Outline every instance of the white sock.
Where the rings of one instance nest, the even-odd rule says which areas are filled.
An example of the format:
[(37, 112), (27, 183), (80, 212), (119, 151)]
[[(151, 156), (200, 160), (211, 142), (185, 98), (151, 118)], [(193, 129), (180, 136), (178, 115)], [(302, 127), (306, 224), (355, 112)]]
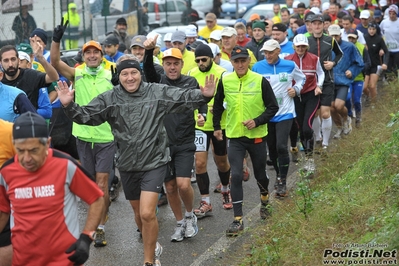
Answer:
[(314, 132), (315, 138), (316, 141), (320, 141), (322, 139), (321, 130), (321, 126), (320, 117), (318, 116), (316, 117), (315, 117), (313, 121), (312, 128)]
[(105, 225), (98, 225), (97, 229), (100, 229), (104, 231), (105, 233)]
[(207, 197), (202, 197), (202, 201), (205, 201), (209, 206), (210, 202), (210, 197), (209, 196)]
[(322, 145), (324, 146), (328, 146), (329, 142), (329, 139), (331, 134), (332, 124), (332, 120), (331, 115), (330, 117), (326, 119), (322, 119), (322, 127), (323, 140)]
[(179, 221), (177, 221), (177, 224), (180, 225), (184, 224), (184, 219), (183, 219)]
[(193, 211), (189, 212), (186, 211), (185, 213), (185, 217), (192, 217), (193, 215)]
[(221, 191), (222, 192), (228, 192), (229, 190), (228, 186), (222, 186)]

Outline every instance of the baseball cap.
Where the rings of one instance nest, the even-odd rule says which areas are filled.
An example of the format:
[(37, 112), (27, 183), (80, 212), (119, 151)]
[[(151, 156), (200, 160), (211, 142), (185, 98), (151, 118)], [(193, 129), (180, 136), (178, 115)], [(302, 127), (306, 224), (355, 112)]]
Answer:
[(30, 57), (26, 52), (20, 51), (19, 50), (18, 55), (20, 60), (27, 60), (30, 64)]
[(183, 57), (181, 51), (177, 48), (172, 48), (168, 49), (163, 52), (163, 56), (162, 59), (164, 59), (168, 57), (172, 57), (177, 59), (181, 59), (181, 61)]
[(245, 19), (241, 18), (240, 18), (236, 20), (235, 24), (240, 22), (244, 24), (246, 26), (247, 23)]
[(190, 46), (191, 49), (197, 51), (197, 47), (201, 45), (202, 44), (206, 44), (206, 42), (202, 40), (197, 40), (193, 42)]
[(237, 35), (237, 31), (234, 28), (230, 27), (226, 27), (221, 31), (221, 35), (222, 37), (225, 36), (230, 37), (234, 35)]
[(115, 45), (119, 44), (119, 42), (118, 38), (113, 35), (108, 36), (103, 42), (103, 45)]
[(356, 9), (355, 5), (351, 4), (350, 4), (344, 9), (347, 10), (356, 10)]
[(215, 21), (217, 18), (215, 14), (213, 13), (208, 13), (205, 17), (205, 21)]
[(398, 13), (398, 7), (395, 5), (390, 5), (388, 9), (388, 12), (391, 12), (392, 11), (396, 13), (397, 15)]
[(126, 25), (127, 27), (127, 23), (125, 18), (121, 17), (122, 18), (118, 18), (116, 22), (117, 25)]
[(253, 21), (260, 20), (260, 18), (259, 14), (255, 13), (251, 15), (249, 21)]
[(346, 36), (351, 37), (352, 37), (357, 39), (358, 37), (358, 33), (356, 29), (351, 29), (348, 31), (348, 35)]
[(249, 54), (246, 48), (239, 46), (235, 46), (232, 51), (230, 59), (233, 60), (240, 58), (248, 58), (249, 56)]
[(315, 14), (316, 13), (314, 13), (310, 11), (306, 13), (304, 19), (305, 22), (311, 21), (313, 17)]
[(365, 19), (369, 19), (370, 15), (370, 14), (369, 10), (365, 10), (361, 11), (359, 18), (362, 19), (362, 18)]
[(298, 8), (298, 3), (299, 5), (300, 1), (294, 1), (292, 7), (294, 8)]
[(221, 52), (220, 49), (218, 45), (213, 43), (208, 43), (207, 45), (211, 48), (213, 55), (213, 57), (216, 57)]
[(180, 31), (177, 31), (172, 34), (171, 41), (172, 43), (175, 42), (185, 43), (186, 39), (186, 34), (184, 32)]
[(89, 47), (93, 47), (97, 49), (102, 52), (102, 49), (100, 43), (96, 41), (92, 40), (90, 41), (85, 43), (82, 48), (82, 52), (84, 53)]
[(272, 26), (272, 31), (278, 31), (285, 32), (287, 31), (287, 27), (282, 23), (277, 23)]
[(324, 2), (322, 5), (322, 12), (323, 12), (329, 9), (330, 3), (328, 2)]
[(33, 50), (31, 46), (29, 45), (31, 44), (24, 43), (20, 43), (17, 47), (17, 51), (20, 51), (25, 52), (30, 55), (31, 54), (33, 54)]
[(221, 30), (215, 30), (213, 31), (212, 31), (209, 38), (212, 39), (219, 41), (221, 40)]
[(299, 46), (304, 45), (309, 46), (308, 39), (304, 34), (298, 34), (294, 37), (293, 42), (294, 46)]
[(335, 35), (341, 35), (341, 30), (339, 26), (340, 25), (332, 24), (334, 25), (330, 25), (328, 28), (328, 32), (330, 36)]
[(164, 36), (164, 40), (163, 38), (164, 42), (169, 41), (171, 41), (172, 33), (166, 33)]
[(162, 35), (154, 31), (151, 31), (151, 32), (147, 34), (146, 38), (148, 39), (151, 38), (155, 38), (157, 35), (156, 47), (162, 47)]
[(260, 50), (261, 51), (274, 51), (275, 49), (279, 49), (281, 48), (279, 43), (277, 42), (279, 41), (273, 40), (272, 39), (267, 41), (266, 41), (263, 46)]
[(144, 48), (144, 43), (147, 38), (145, 37), (147, 36), (141, 35), (137, 35), (132, 38), (130, 48), (132, 48), (134, 46), (138, 46)]
[(193, 25), (187, 25), (189, 26), (185, 29), (185, 33), (186, 37), (197, 37), (198, 34), (197, 33), (196, 27)]
[(324, 20), (323, 15), (317, 14), (319, 15), (315, 15), (311, 17), (311, 22), (318, 21), (319, 21), (323, 22)]
[(298, 8), (305, 8), (306, 10), (306, 6), (305, 3), (301, 2), (300, 2), (297, 7)]
[(374, 11), (373, 17), (374, 15), (374, 18), (381, 18), (382, 16), (382, 11), (377, 9)]
[(319, 8), (317, 7), (313, 7), (309, 10), (315, 14), (320, 14), (321, 13)]
[(379, 0), (378, 2), (381, 8), (385, 6), (387, 6), (387, 0)]
[(35, 113), (29, 111), (20, 115), (15, 121), (13, 125), (13, 139), (39, 138), (48, 138), (48, 128), (45, 119), (41, 116)]
[(378, 28), (378, 24), (374, 22), (370, 22), (368, 25), (369, 29), (371, 27), (372, 28), (376, 28), (377, 29)]

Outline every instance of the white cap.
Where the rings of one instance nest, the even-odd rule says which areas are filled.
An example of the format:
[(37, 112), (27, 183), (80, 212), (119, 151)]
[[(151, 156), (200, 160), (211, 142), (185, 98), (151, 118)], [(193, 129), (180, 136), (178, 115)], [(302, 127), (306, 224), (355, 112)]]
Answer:
[(344, 9), (347, 10), (356, 10), (356, 6), (352, 4), (350, 4)]
[(341, 35), (341, 30), (339, 25), (333, 24), (334, 25), (330, 25), (328, 28), (328, 32), (330, 36), (335, 35)]
[(237, 35), (237, 31), (234, 28), (230, 27), (225, 27), (221, 32), (221, 36), (225, 36), (230, 37), (234, 35)]
[(164, 41), (171, 41), (172, 35), (172, 33), (166, 33), (164, 36)]
[(263, 46), (260, 50), (261, 51), (274, 51), (276, 49), (281, 48), (279, 43), (277, 43), (279, 42), (273, 39), (270, 40), (266, 41)]
[(158, 35), (157, 41), (156, 43), (156, 47), (162, 47), (162, 35), (154, 31), (153, 31), (149, 33), (148, 33), (147, 37), (146, 35), (147, 39), (152, 38), (152, 39), (156, 37)]
[(31, 62), (30, 57), (27, 53), (22, 51), (18, 51), (19, 59), (22, 60), (26, 60), (30, 63)]
[(303, 45), (309, 46), (308, 39), (304, 34), (298, 34), (294, 37), (293, 42), (294, 46), (298, 46)]
[(196, 28), (194, 25), (188, 25), (186, 29), (185, 30), (186, 37), (196, 37), (198, 36)]
[(320, 9), (317, 7), (313, 7), (309, 10), (312, 12), (316, 14), (316, 15), (319, 14), (320, 14)]
[(330, 3), (328, 2), (324, 2), (322, 5), (322, 12), (323, 12), (329, 9)]
[(294, 1), (293, 4), (292, 8), (293, 6), (293, 8), (297, 8), (299, 3), (301, 2), (299, 1)]
[(381, 7), (386, 6), (387, 6), (387, 0), (379, 0), (379, 4)]
[(213, 57), (217, 57), (215, 56), (218, 55), (220, 53), (220, 49), (218, 45), (214, 43), (208, 43), (207, 45), (211, 48), (213, 55)]
[(209, 38), (212, 39), (219, 41), (221, 40), (221, 30), (215, 30), (213, 31), (212, 31)]
[(365, 10), (361, 11), (359, 18), (362, 19), (362, 18), (364, 19), (368, 19), (370, 18), (370, 14), (369, 10)]

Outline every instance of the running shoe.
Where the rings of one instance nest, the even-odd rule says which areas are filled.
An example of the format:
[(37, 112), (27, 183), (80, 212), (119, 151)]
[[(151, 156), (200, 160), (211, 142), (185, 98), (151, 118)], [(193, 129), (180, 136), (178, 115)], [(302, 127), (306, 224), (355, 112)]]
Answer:
[(227, 210), (228, 209), (232, 209), (233, 207), (230, 191), (226, 192), (222, 192), (221, 195), (222, 193), (223, 207), (223, 208)]
[(278, 197), (286, 197), (287, 195), (287, 193), (286, 182), (280, 178), (279, 177), (277, 181), (276, 184), (277, 182), (276, 195)]
[(198, 231), (197, 220), (197, 216), (193, 214), (191, 217), (187, 217), (187, 215), (184, 220), (185, 220), (185, 237), (187, 238), (191, 238), (197, 235)]
[(119, 193), (122, 183), (119, 179), (118, 182), (119, 183), (114, 184), (113, 182), (109, 190), (109, 200), (111, 201), (115, 201), (119, 197)]
[(158, 241), (156, 244), (156, 246), (154, 256), (154, 262), (153, 266), (161, 266), (160, 259), (161, 253), (162, 255), (163, 248), (159, 243)]
[(215, 187), (214, 192), (215, 193), (221, 193), (222, 184), (220, 183)]
[(212, 209), (212, 205), (207, 203), (206, 201), (202, 201), (200, 202), (200, 206), (199, 208), (194, 210), (194, 214), (198, 217), (196, 218), (204, 218), (206, 216), (211, 215)]
[(356, 128), (360, 128), (361, 126), (361, 118), (360, 117), (356, 117), (355, 124)]
[(249, 180), (250, 176), (250, 170), (248, 166), (247, 165), (243, 165), (243, 181), (246, 182)]
[(346, 136), (347, 135), (352, 131), (352, 120), (350, 116), (348, 116), (346, 121), (344, 123), (343, 128), (343, 132)]
[(297, 163), (298, 161), (299, 149), (296, 147), (291, 147), (290, 149), (292, 161), (293, 162)]
[(164, 206), (162, 205), (167, 205), (168, 203), (167, 197), (166, 194), (160, 193), (159, 193), (158, 206), (159, 207)]
[(184, 224), (177, 224), (174, 230), (175, 230), (173, 235), (171, 237), (171, 241), (174, 242), (179, 242), (183, 240), (185, 235), (185, 229)]
[(244, 230), (244, 225), (242, 219), (238, 220), (236, 219), (231, 223), (226, 231), (226, 236), (236, 236), (241, 232)]
[(94, 242), (94, 247), (103, 247), (107, 245), (107, 242), (105, 238), (105, 233), (103, 229), (101, 229), (97, 228), (96, 233), (95, 239)]
[(342, 132), (343, 132), (342, 128), (338, 128), (336, 134), (332, 137), (335, 139), (340, 139), (341, 137)]
[(269, 202), (269, 200), (262, 201), (261, 199), (260, 212), (260, 216), (262, 220), (263, 218), (263, 220), (267, 218), (271, 215), (271, 210), (270, 212), (271, 206)]

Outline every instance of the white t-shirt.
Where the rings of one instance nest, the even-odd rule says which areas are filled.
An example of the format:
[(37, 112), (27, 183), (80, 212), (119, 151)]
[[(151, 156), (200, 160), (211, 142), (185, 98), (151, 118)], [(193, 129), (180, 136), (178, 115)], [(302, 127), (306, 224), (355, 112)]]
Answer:
[(385, 39), (385, 42), (389, 51), (392, 52), (399, 52), (399, 19), (396, 19), (396, 21), (392, 21), (388, 18), (383, 20), (380, 25), (381, 31)]

